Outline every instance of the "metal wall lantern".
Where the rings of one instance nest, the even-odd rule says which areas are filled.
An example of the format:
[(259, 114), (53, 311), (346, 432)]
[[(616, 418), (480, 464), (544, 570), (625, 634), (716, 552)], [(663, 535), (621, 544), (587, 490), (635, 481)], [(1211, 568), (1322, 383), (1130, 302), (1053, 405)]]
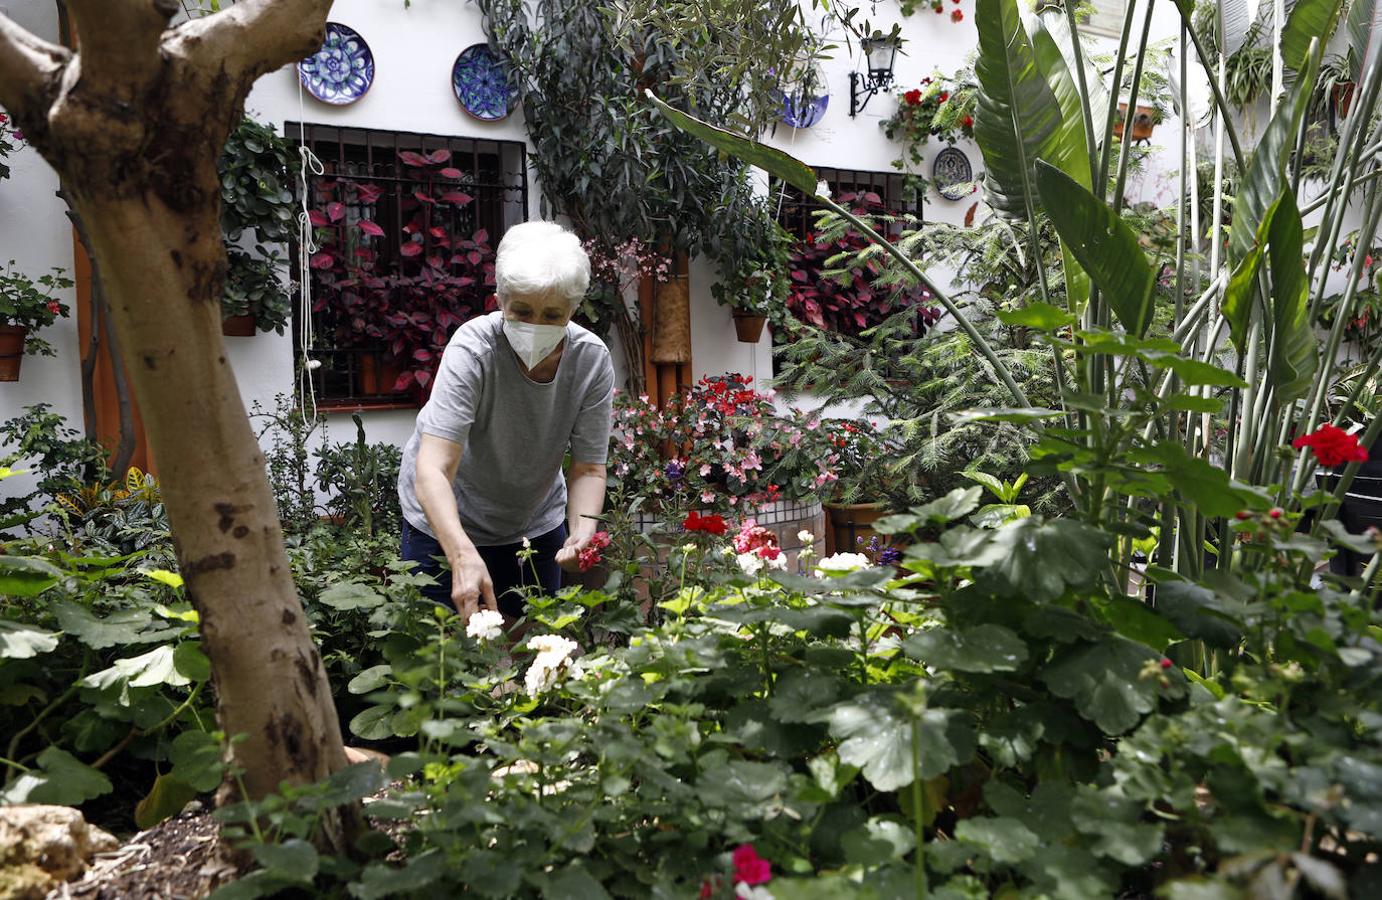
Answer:
[(875, 35), (861, 39), (860, 43), (866, 58), (867, 74), (862, 74), (856, 71), (850, 72), (850, 116), (854, 117), (861, 112), (874, 94), (891, 86), (893, 82), (893, 70), (896, 55), (901, 43), (901, 37), (895, 35)]

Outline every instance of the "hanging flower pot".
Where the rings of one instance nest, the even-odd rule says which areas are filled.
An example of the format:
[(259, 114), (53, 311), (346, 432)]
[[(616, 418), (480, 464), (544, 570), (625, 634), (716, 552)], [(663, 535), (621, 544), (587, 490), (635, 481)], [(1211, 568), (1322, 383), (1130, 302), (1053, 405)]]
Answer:
[[(1157, 110), (1151, 106), (1139, 105), (1131, 124), (1131, 137), (1134, 142), (1150, 140), (1157, 120)], [(1119, 103), (1119, 122), (1115, 130), (1115, 138), (1121, 139), (1127, 130), (1126, 121), (1127, 103)]]
[(221, 330), (223, 335), (246, 337), (255, 335), (256, 331), (255, 317), (252, 313), (227, 317), (222, 319)]
[(26, 341), (29, 329), (24, 326), (0, 325), (0, 382), (11, 382), (18, 381)]
[(1331, 88), (1331, 103), (1339, 118), (1347, 118), (1355, 90), (1355, 82), (1341, 82), (1334, 84)]
[(732, 313), (738, 341), (751, 344), (757, 344), (760, 340), (767, 320), (766, 316), (737, 311)]

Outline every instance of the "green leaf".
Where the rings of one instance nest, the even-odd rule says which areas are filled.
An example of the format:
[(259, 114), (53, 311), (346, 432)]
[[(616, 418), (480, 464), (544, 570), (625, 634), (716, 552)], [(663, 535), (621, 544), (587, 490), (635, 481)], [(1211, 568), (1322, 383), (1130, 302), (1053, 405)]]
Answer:
[[(1109, 735), (1123, 734), (1137, 724), (1141, 717), (1155, 708), (1160, 688), (1156, 678), (1143, 678), (1141, 673), (1148, 662), (1159, 657), (1144, 645), (1120, 638), (1108, 638), (1098, 643), (1084, 645), (1058, 654), (1042, 675), (1043, 682), (1058, 696), (1072, 700), (1081, 714)], [(1176, 694), (1174, 681), (1173, 688), (1167, 691), (1168, 697)]]
[(1284, 405), (1303, 397), (1313, 384), (1317, 363), (1317, 342), (1309, 318), (1309, 288), (1303, 260), (1303, 229), (1295, 195), (1287, 184), (1266, 219), (1271, 282), (1269, 353), (1267, 383), (1276, 389), (1276, 402)]
[(1186, 582), (1171, 581), (1156, 584), (1156, 612), (1175, 625), (1178, 630), (1188, 638), (1204, 641), (1211, 646), (1228, 649), (1236, 648), (1242, 637), (1242, 623), (1238, 620), (1233, 603), (1222, 598), (1214, 591), (1202, 586)]
[(963, 517), (974, 510), (978, 506), (982, 493), (980, 487), (956, 488), (942, 497), (911, 510), (912, 515), (929, 524), (944, 524)]
[[(1025, 220), (1036, 205), (1033, 184), (1033, 166), (1040, 156), (1059, 164), (1072, 160), (1069, 124), (1081, 129), (1079, 122), (1065, 123), (1059, 102), (1038, 62), (1015, 0), (978, 0), (974, 14), (979, 37), (979, 54), (974, 67), (980, 87), (973, 131), (985, 163), (985, 187), (989, 204), (1007, 218)], [(1085, 157), (1086, 184), (1088, 180), (1088, 159), (1084, 149), (1083, 134), (1079, 132), (1078, 155)]]
[(671, 107), (653, 94), (651, 90), (645, 89), (644, 94), (657, 110), (678, 128), (703, 140), (722, 151), (780, 178), (809, 197), (815, 197), (818, 181), (815, 171), (788, 154), (766, 145), (710, 124)]
[(1204, 361), (1187, 358), (1177, 353), (1165, 353), (1157, 351), (1147, 351), (1137, 354), (1155, 367), (1172, 370), (1184, 386), (1219, 386), (1239, 388), (1247, 388), (1248, 383), (1232, 372)]
[(1131, 597), (1113, 596), (1103, 606), (1105, 613), (1119, 634), (1146, 645), (1158, 653), (1162, 652), (1172, 643), (1186, 637), (1170, 621), (1142, 602)]
[(1296, 0), (1281, 33), (1280, 48), (1284, 64), (1291, 69), (1299, 70), (1307, 64), (1311, 39), (1318, 39), (1321, 45), (1326, 43), (1335, 30), (1342, 7), (1342, 0)]
[(366, 669), (357, 674), (347, 685), (347, 690), (352, 694), (364, 694), (378, 689), (387, 684), (394, 668), (388, 664), (381, 664)]
[(1267, 503), (1253, 491), (1231, 482), (1226, 472), (1199, 457), (1190, 455), (1180, 443), (1166, 441), (1131, 455), (1135, 458), (1153, 460), (1163, 465), (1163, 472), (1179, 493), (1184, 504), (1212, 517), (1228, 517), (1243, 509), (1261, 508)]
[(221, 781), (224, 769), (221, 744), (214, 734), (201, 731), (186, 731), (174, 738), (170, 746), (169, 759), (172, 764), (171, 775), (199, 792), (211, 791), (218, 787)]
[(1150, 325), (1154, 309), (1155, 275), (1131, 227), (1106, 203), (1059, 169), (1044, 160), (1037, 160), (1036, 181), (1043, 205), (1053, 225), (1076, 259), (1102, 293), (1125, 330), (1134, 337), (1141, 337)]
[(352, 733), (363, 739), (370, 740), (379, 740), (393, 736), (391, 721), (394, 711), (393, 706), (376, 706), (367, 709), (356, 715), (351, 721), (349, 726)]
[(1057, 599), (1069, 588), (1092, 585), (1098, 579), (1107, 563), (1107, 550), (1113, 538), (1104, 532), (1070, 519), (1047, 520), (1031, 517), (1011, 521), (993, 532), (994, 561), (988, 564), (987, 575), (998, 582), (1000, 591), (1006, 596), (1025, 597), (1040, 601)]
[(115, 646), (138, 643), (140, 634), (153, 619), (146, 610), (138, 609), (119, 609), (104, 617), (98, 617), (89, 607), (69, 601), (58, 601), (51, 607), (63, 631), (71, 635), (92, 649), (104, 649)]
[(145, 570), (141, 573), (155, 581), (164, 584), (175, 589), (181, 589), (184, 585), (184, 579), (179, 573), (161, 569)]
[(113, 666), (82, 679), (83, 686), (105, 689), (122, 684), (132, 687), (150, 687), (162, 685), (184, 686), (190, 683), (188, 678), (178, 671), (174, 662), (174, 647), (165, 644), (139, 656), (117, 660)]
[(1350, 4), (1347, 20), (1347, 27), (1349, 34), (1349, 45), (1348, 58), (1350, 69), (1350, 79), (1356, 83), (1361, 83), (1363, 74), (1367, 69), (1371, 58), (1382, 44), (1382, 0), (1354, 0)]
[(955, 838), (982, 848), (993, 861), (1005, 864), (1018, 864), (1031, 859), (1040, 846), (1040, 838), (1020, 821), (1014, 818), (1000, 817), (974, 817), (961, 820), (955, 827)]
[(308, 883), (316, 876), (320, 862), (317, 852), (311, 844), (299, 838), (290, 838), (279, 844), (268, 843), (255, 845), (251, 851), (257, 862), (276, 876), (292, 881)]
[(211, 664), (209, 659), (202, 650), (200, 641), (186, 641), (177, 645), (173, 653), (173, 663), (177, 672), (193, 682), (205, 682), (211, 679)]
[(911, 828), (894, 818), (874, 817), (868, 820), (861, 829), (852, 829), (840, 838), (847, 862), (867, 866), (876, 866), (903, 859), (916, 845)]
[(42, 803), (74, 806), (114, 790), (110, 780), (98, 770), (92, 768), (56, 746), (49, 746), (36, 758), (37, 769), (21, 776), (4, 793), (0, 793), (0, 803)]
[(446, 869), (446, 857), (443, 851), (432, 849), (412, 858), (401, 868), (391, 864), (380, 862), (372, 863), (366, 867), (359, 882), (351, 885), (350, 894), (359, 900), (370, 900), (423, 890), (440, 878)]
[(139, 800), (135, 807), (134, 816), (137, 827), (142, 830), (148, 829), (181, 811), (198, 794), (197, 790), (169, 773), (162, 773), (157, 776), (148, 794)]
[(0, 595), (16, 597), (27, 597), (36, 596), (54, 585), (62, 576), (62, 571), (45, 559), (37, 557), (31, 557), (0, 555)]
[(1005, 310), (997, 312), (997, 318), (1006, 325), (1026, 327), (1043, 331), (1051, 331), (1071, 325), (1078, 321), (1078, 317), (1053, 305), (1038, 301), (1034, 301), (1021, 308), (1009, 311)]
[(372, 587), (362, 583), (345, 581), (333, 584), (321, 592), (318, 598), (322, 604), (341, 610), (348, 610), (372, 608), (382, 605), (385, 601), (385, 597)]
[(543, 884), (542, 896), (551, 900), (607, 900), (610, 896), (601, 884), (592, 877), (581, 862), (577, 861), (570, 864), (560, 870), (542, 878)]
[(1028, 658), (1028, 648), (1019, 636), (1008, 628), (994, 624), (983, 624), (967, 629), (939, 628), (921, 632), (903, 641), (903, 648), (908, 656), (934, 667), (969, 672), (1015, 671)]
[(1233, 217), (1229, 241), (1229, 261), (1236, 267), (1252, 250), (1268, 211), (1281, 194), (1286, 182), (1286, 165), (1313, 93), (1321, 53), (1318, 47), (1315, 58), (1299, 69), (1300, 75), (1292, 90), (1279, 103), (1271, 121), (1252, 154), (1234, 200)]
[[(839, 705), (830, 716), (830, 732), (840, 743), (838, 752), (841, 762), (860, 768), (865, 778), (878, 790), (893, 791), (910, 784), (913, 779), (912, 717), (893, 698), (876, 692)], [(961, 714), (953, 710), (925, 709), (920, 716), (920, 772), (922, 778), (928, 779), (944, 773), (954, 766), (968, 761), (975, 748), (974, 733)]]
[(0, 659), (25, 659), (53, 651), (59, 645), (59, 635), (29, 624), (0, 619)]

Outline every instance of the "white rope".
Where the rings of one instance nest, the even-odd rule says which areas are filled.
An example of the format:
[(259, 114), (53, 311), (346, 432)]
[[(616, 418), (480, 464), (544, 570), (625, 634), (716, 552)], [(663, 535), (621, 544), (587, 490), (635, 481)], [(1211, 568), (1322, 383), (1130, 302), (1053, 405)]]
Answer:
[(299, 185), (301, 208), (297, 216), (299, 251), (298, 265), (299, 305), (298, 311), (301, 364), (298, 368), (298, 402), (304, 419), (309, 418), (308, 409), (310, 404), (310, 420), (315, 421), (318, 411), (312, 372), (321, 366), (321, 361), (310, 356), (314, 346), (313, 308), (311, 292), (311, 258), (320, 250), (314, 240), (309, 208), (310, 185), (309, 174), (324, 175), (324, 166), (305, 143), (305, 105), (303, 88), (300, 79), (298, 87), (300, 109), (299, 124)]

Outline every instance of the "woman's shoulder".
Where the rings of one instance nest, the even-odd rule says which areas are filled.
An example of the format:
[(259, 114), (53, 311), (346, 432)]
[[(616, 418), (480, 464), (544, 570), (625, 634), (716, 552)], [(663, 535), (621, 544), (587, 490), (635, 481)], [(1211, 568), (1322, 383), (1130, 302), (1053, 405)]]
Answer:
[(457, 328), (448, 342), (445, 352), (447, 356), (467, 357), (477, 361), (483, 361), (493, 356), (497, 347), (497, 339), (502, 329), (500, 313), (492, 312), (471, 318)]

